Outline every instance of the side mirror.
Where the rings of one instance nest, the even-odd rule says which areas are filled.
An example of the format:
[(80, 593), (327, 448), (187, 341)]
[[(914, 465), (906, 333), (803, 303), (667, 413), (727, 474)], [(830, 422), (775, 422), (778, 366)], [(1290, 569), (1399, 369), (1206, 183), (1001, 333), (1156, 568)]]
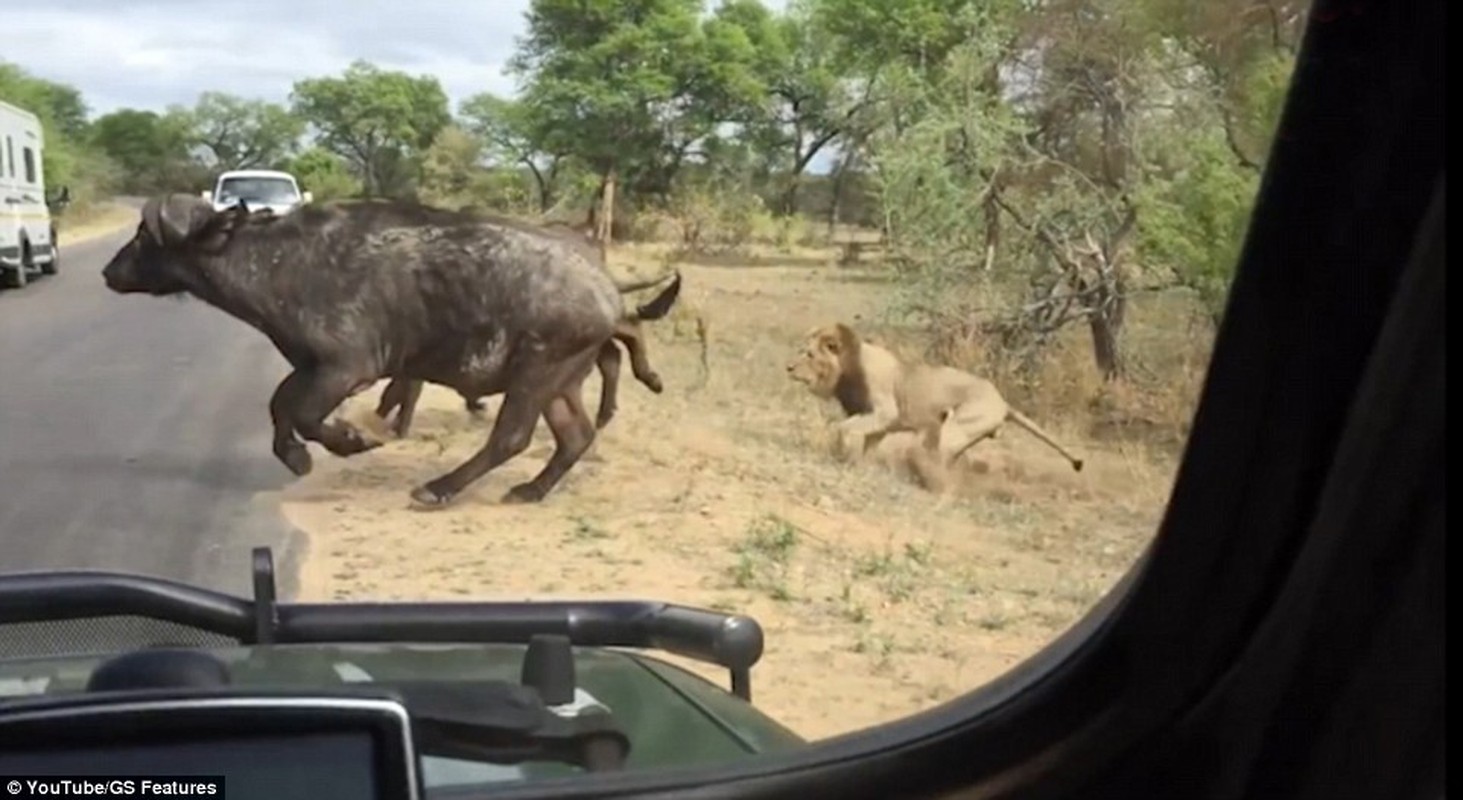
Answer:
[(204, 190), (200, 192), (200, 197), (207, 200), (212, 200), (212, 192), (209, 190)]
[(71, 201), (69, 186), (63, 185), (55, 196), (49, 201), (48, 205), (55, 211), (60, 211), (67, 207)]
[(309, 190), (302, 192), (302, 203), (307, 204), (313, 202), (313, 194)]

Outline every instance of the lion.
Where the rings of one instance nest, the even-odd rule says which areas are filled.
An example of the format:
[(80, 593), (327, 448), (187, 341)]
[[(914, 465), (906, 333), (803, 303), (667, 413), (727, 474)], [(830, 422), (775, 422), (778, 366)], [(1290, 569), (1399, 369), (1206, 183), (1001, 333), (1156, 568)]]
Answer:
[(923, 449), (935, 459), (935, 465), (943, 472), (977, 443), (996, 436), (1007, 421), (1016, 423), (1061, 454), (1077, 472), (1084, 464), (1027, 416), (1010, 406), (991, 381), (952, 367), (904, 363), (891, 351), (859, 335), (845, 323), (833, 323), (808, 332), (802, 353), (785, 367), (790, 377), (819, 398), (836, 400), (846, 417), (839, 422), (840, 436), (853, 439), (854, 451), (866, 453), (887, 435), (898, 431), (918, 434)]

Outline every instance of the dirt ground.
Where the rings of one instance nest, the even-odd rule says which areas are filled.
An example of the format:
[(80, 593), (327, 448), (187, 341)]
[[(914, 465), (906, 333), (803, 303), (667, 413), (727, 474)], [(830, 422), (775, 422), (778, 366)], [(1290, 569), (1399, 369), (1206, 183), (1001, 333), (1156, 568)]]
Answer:
[[(502, 493), (539, 470), (553, 445), (543, 424), (529, 452), (484, 479), (446, 511), (409, 510), (408, 489), (453, 467), (483, 444), (496, 402), (484, 421), (469, 417), (456, 394), (428, 386), (411, 435), (346, 461), (317, 452), (315, 473), (288, 488), (281, 501), (287, 517), (310, 536), (301, 599), (420, 599), (637, 598), (751, 613), (766, 629), (766, 654), (752, 674), (757, 705), (805, 736), (818, 739), (898, 718), (976, 688), (1040, 649), (1084, 613), (1120, 576), (1152, 536), (1175, 471), (1170, 459), (1090, 441), (1060, 420), (1039, 421), (1086, 459), (1087, 468), (1075, 474), (1061, 457), (1015, 426), (973, 450), (967, 493), (943, 507), (896, 468), (881, 462), (842, 463), (831, 454), (825, 430), (835, 411), (786, 378), (784, 366), (806, 331), (822, 322), (872, 320), (890, 289), (874, 275), (835, 266), (831, 254), (803, 253), (743, 265), (683, 265), (683, 301), (670, 319), (652, 324), (651, 359), (668, 386), (655, 397), (623, 372), (619, 414), (563, 484), (541, 506), (498, 505)], [(643, 275), (658, 271), (657, 254), (644, 247), (614, 253), (616, 272)], [(376, 402), (376, 390), (352, 400), (342, 414), (358, 420)], [(591, 409), (599, 396), (598, 378), (591, 378), (585, 392)], [(724, 686), (723, 671), (699, 665), (696, 669)], [(886, 452), (909, 443), (891, 436)], [(706, 331), (704, 360), (697, 318)]]
[(58, 234), (63, 247), (119, 232), (128, 228), (135, 228), (139, 218), (139, 211), (126, 205), (115, 203), (99, 203), (88, 207), (68, 210), (64, 216), (58, 216)]

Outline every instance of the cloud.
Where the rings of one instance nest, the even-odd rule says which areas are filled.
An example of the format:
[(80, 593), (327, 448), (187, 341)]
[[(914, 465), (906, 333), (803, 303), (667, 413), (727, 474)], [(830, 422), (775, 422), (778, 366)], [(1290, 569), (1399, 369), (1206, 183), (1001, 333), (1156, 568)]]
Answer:
[[(438, 76), (454, 105), (478, 91), (514, 95), (516, 84), (503, 70), (523, 29), (530, 0), (253, 0), (233, 4), (192, 0), (47, 0), (3, 11), (6, 39), (2, 58), (43, 77), (80, 88), (95, 115), (126, 107), (160, 110), (171, 104), (193, 104), (202, 91), (214, 90), (284, 102), (298, 79), (340, 73), (355, 59), (369, 60), (384, 68)], [(768, 7), (782, 8), (786, 0), (766, 0)]]
[[(503, 71), (524, 29), (529, 0), (254, 0), (230, 3), (189, 0), (48, 0), (1, 11), (7, 36), (1, 58), (40, 76), (72, 85), (81, 91), (94, 117), (123, 107), (162, 110), (172, 104), (193, 105), (204, 90), (285, 103), (296, 80), (340, 73), (355, 59), (368, 60), (383, 68), (437, 76), (455, 109), (464, 98), (485, 91), (507, 96), (516, 93), (515, 81)], [(824, 152), (812, 167), (815, 172), (826, 171), (830, 155)], [(771, 9), (784, 9), (787, 0), (762, 0)]]
[(394, 0), (353, 0), (350, 4), (304, 0), (251, 0), (247, 3), (205, 4), (190, 0), (119, 2), (115, 0), (52, 0), (29, 8), (7, 9), (5, 59), (41, 76), (78, 87), (96, 115), (122, 107), (161, 109), (171, 104), (192, 104), (203, 91), (214, 90), (284, 102), (295, 80), (341, 72), (354, 59), (366, 59), (386, 68), (437, 76), (454, 102), (483, 90), (512, 95), (516, 85), (502, 70), (522, 30), (527, 0), (499, 0), (489, 3), (418, 0), (407, 5)]

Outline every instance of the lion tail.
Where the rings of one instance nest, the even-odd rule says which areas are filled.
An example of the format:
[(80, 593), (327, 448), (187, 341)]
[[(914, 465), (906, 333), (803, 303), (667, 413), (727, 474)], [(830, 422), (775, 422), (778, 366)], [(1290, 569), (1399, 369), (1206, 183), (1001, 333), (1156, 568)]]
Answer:
[(1072, 466), (1074, 470), (1080, 472), (1084, 465), (1083, 461), (1073, 455), (1030, 418), (1013, 408), (1008, 408), (1008, 418), (1050, 446), (1066, 458)]

